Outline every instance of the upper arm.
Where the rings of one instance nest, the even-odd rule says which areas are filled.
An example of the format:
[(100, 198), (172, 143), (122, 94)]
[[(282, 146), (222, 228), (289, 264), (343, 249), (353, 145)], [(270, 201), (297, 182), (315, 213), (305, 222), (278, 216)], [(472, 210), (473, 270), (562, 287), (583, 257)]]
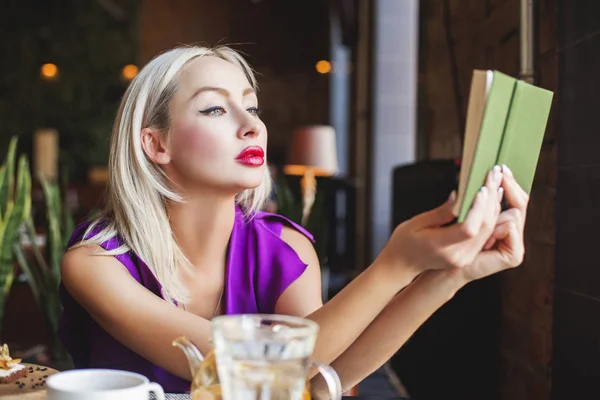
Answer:
[(279, 298), (275, 306), (275, 313), (279, 314), (305, 317), (311, 314), (322, 306), (321, 274), (319, 261), (313, 245), (306, 236), (291, 227), (284, 226), (281, 235), (281, 239), (291, 246), (302, 261), (308, 266), (301, 276), (292, 283), (282, 294)]
[(207, 320), (173, 306), (151, 292), (133, 278), (123, 265), (114, 256), (101, 256), (91, 254), (94, 250), (90, 245), (67, 251), (61, 262), (62, 282), (69, 293), (91, 316), (107, 332), (124, 345), (156, 365), (176, 375), (189, 380), (191, 376), (187, 362), (182, 351), (172, 345), (172, 341), (183, 334), (196, 343), (204, 355), (208, 351), (211, 323)]

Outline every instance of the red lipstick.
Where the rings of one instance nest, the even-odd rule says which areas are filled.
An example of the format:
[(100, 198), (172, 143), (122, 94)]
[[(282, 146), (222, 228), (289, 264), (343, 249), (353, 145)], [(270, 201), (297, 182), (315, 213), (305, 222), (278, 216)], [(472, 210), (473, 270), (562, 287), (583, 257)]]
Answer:
[(264, 150), (259, 146), (251, 146), (246, 148), (236, 157), (236, 161), (242, 164), (249, 166), (260, 166), (264, 164)]

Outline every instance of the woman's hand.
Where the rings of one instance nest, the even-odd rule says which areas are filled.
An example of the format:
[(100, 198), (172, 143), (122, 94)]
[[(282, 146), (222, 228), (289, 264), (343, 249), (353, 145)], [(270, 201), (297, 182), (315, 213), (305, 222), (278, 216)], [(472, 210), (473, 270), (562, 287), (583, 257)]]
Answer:
[(453, 195), (445, 204), (435, 209), (416, 216), (400, 225), (396, 228), (387, 244), (375, 261), (375, 263), (397, 270), (402, 267), (411, 269), (415, 277), (425, 270), (455, 268), (459, 270), (472, 265), (493, 233), (500, 213), (500, 201), (502, 197), (502, 190), (503, 175), (500, 167), (496, 166), (493, 170), (489, 172), (485, 184), (477, 195), (471, 209), (464, 222), (445, 226), (455, 218), (452, 212), (455, 199)]
[(521, 264), (523, 260), (525, 250), (524, 245), (524, 229), (529, 196), (519, 185), (508, 167), (503, 166), (503, 175), (502, 186), (510, 208), (501, 213), (491, 237), (487, 241), (482, 252), (476, 256), (472, 263), (465, 268), (460, 269), (456, 268), (449, 271), (453, 276), (459, 279), (460, 284), (464, 285), (472, 281), (483, 278), (506, 269), (513, 268)]

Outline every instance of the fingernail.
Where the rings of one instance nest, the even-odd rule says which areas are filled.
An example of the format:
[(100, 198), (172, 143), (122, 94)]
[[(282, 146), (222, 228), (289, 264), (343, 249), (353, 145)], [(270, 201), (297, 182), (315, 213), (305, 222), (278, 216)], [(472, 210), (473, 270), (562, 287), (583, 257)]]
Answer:
[(494, 177), (496, 180), (496, 181), (500, 180), (502, 173), (501, 167), (499, 165), (495, 165), (493, 168), (494, 173)]
[(453, 190), (450, 195), (448, 199), (448, 202), (452, 204), (453, 203), (455, 202), (456, 198), (456, 192), (457, 191)]
[(502, 170), (507, 176), (512, 178), (513, 176), (513, 174), (509, 167), (507, 165), (503, 164), (502, 166)]
[(504, 191), (503, 187), (499, 187), (498, 189), (498, 193), (500, 200), (502, 200)]
[(484, 199), (487, 196), (488, 192), (488, 188), (486, 186), (482, 186), (480, 190), (480, 194)]

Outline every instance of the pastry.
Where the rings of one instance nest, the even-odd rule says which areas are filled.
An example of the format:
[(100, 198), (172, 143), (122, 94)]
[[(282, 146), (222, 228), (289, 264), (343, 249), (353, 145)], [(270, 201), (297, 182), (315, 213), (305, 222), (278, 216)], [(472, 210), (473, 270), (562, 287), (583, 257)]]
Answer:
[(14, 359), (10, 357), (9, 350), (7, 344), (3, 344), (0, 348), (0, 384), (5, 384), (14, 382), (18, 380), (27, 376), (27, 369), (24, 364), (20, 364), (21, 359)]

